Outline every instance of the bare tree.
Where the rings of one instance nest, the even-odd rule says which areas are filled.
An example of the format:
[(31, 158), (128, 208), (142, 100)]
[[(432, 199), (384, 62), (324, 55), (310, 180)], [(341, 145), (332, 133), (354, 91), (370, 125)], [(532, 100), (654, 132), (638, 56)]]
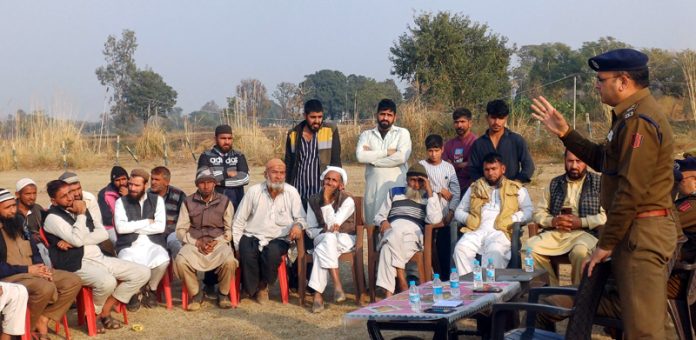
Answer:
[(676, 54), (676, 60), (682, 70), (686, 84), (690, 105), (691, 110), (695, 123), (696, 121), (696, 51), (688, 49)]
[(236, 88), (236, 97), (241, 106), (240, 111), (246, 113), (247, 117), (251, 119), (254, 124), (256, 124), (258, 116), (267, 112), (270, 108), (270, 104), (267, 93), (266, 87), (257, 79), (243, 79)]
[(303, 108), (303, 95), (301, 87), (289, 82), (280, 82), (277, 86), (272, 95), (274, 99), (276, 99), (282, 110), (283, 114), (283, 118), (288, 118), (295, 119), (301, 116)]

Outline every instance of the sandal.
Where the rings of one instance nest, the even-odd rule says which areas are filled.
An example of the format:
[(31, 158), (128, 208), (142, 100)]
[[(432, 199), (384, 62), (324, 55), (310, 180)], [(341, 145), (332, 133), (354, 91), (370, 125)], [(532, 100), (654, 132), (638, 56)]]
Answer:
[(108, 317), (100, 317), (99, 320), (102, 325), (103, 325), (104, 329), (112, 330), (119, 329), (123, 327), (123, 324), (118, 320), (110, 316), (106, 316)]
[(97, 320), (96, 325), (96, 330), (97, 334), (104, 334), (106, 331), (104, 326), (99, 315), (97, 315), (96, 320)]
[(31, 339), (43, 340), (51, 340), (51, 338), (47, 335), (49, 334), (43, 334), (36, 332), (37, 333), (32, 333)]

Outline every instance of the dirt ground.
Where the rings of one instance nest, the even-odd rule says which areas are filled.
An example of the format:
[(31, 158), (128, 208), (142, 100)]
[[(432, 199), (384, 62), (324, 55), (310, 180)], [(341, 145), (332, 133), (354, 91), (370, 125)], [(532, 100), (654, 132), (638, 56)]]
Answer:
[[(289, 305), (281, 304), (277, 285), (271, 289), (271, 302), (261, 305), (244, 298), (237, 309), (221, 310), (215, 306), (215, 302), (211, 300), (199, 312), (186, 312), (181, 309), (180, 298), (180, 283), (176, 279), (174, 283), (174, 309), (170, 311), (163, 307), (152, 310), (142, 309), (135, 313), (128, 313), (130, 325), (139, 324), (144, 325), (144, 331), (136, 332), (127, 327), (120, 330), (110, 331), (98, 337), (106, 339), (146, 339), (175, 338), (204, 339), (261, 339), (364, 339), (368, 338), (364, 322), (346, 324), (343, 318), (344, 314), (357, 308), (354, 299), (354, 288), (349, 268), (342, 264), (341, 275), (349, 299), (341, 305), (332, 304), (331, 293), (326, 294), (327, 308), (322, 314), (313, 314), (309, 311), (310, 299), (307, 307), (299, 307), (297, 295), (291, 293)], [(15, 181), (23, 177), (30, 177), (38, 183), (39, 189), (38, 202), (45, 207), (49, 205), (49, 199), (45, 192), (45, 183), (56, 178), (63, 172), (58, 170), (20, 170), (1, 172), (0, 177), (0, 188), (8, 188), (14, 192)], [(538, 164), (534, 181), (527, 187), (534, 202), (538, 201), (550, 179), (563, 172), (562, 164), (557, 163)], [(108, 183), (110, 166), (99, 166), (77, 171), (84, 190), (95, 194)], [(195, 164), (176, 164), (170, 166), (172, 173), (172, 184), (191, 194), (194, 190)], [(364, 185), (363, 166), (349, 165), (347, 169), (349, 176), (348, 190), (358, 196), (362, 195)], [(77, 327), (75, 311), (71, 309), (69, 316), (72, 337), (76, 339), (87, 338), (86, 329)], [(263, 168), (255, 167), (251, 170), (252, 184), (263, 181)], [(148, 169), (160, 164), (144, 162), (137, 167)], [(595, 329), (595, 339), (608, 339), (599, 329)], [(474, 328), (476, 323), (464, 320), (460, 327)], [(136, 168), (136, 163), (124, 163), (124, 167), (129, 170)], [(395, 332), (385, 332), (385, 336), (392, 337), (400, 334)], [(325, 292), (333, 292), (331, 283)], [(429, 338), (429, 334), (423, 332), (422, 337)]]

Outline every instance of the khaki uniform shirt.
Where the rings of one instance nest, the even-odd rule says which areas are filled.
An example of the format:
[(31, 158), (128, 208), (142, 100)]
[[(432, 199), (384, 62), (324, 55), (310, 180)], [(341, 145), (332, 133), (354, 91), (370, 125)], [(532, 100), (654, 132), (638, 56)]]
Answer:
[(607, 212), (607, 221), (600, 237), (598, 245), (602, 249), (611, 250), (621, 241), (638, 213), (661, 209), (670, 209), (673, 205), (670, 195), (673, 183), (673, 136), (671, 127), (666, 117), (651, 94), (648, 88), (640, 90), (616, 106), (612, 112), (612, 127), (603, 144), (597, 144), (583, 137), (576, 131), (572, 131), (561, 139), (567, 148), (595, 170), (602, 172), (601, 181), (601, 205)]

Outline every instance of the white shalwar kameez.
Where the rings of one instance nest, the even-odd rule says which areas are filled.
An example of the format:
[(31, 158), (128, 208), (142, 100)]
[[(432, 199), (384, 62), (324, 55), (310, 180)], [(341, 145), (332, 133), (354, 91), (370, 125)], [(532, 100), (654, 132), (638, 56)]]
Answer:
[[(166, 226), (166, 212), (164, 202), (162, 198), (158, 196), (153, 224), (147, 219), (135, 221), (129, 221), (121, 197), (116, 201), (114, 218), (115, 224), (115, 228), (119, 234), (138, 233), (138, 238), (128, 247), (123, 249), (118, 252), (118, 258), (146, 266), (152, 269), (169, 262), (169, 255), (165, 248), (151, 241), (148, 235), (163, 233)], [(140, 200), (141, 210), (148, 195), (146, 193)]]

